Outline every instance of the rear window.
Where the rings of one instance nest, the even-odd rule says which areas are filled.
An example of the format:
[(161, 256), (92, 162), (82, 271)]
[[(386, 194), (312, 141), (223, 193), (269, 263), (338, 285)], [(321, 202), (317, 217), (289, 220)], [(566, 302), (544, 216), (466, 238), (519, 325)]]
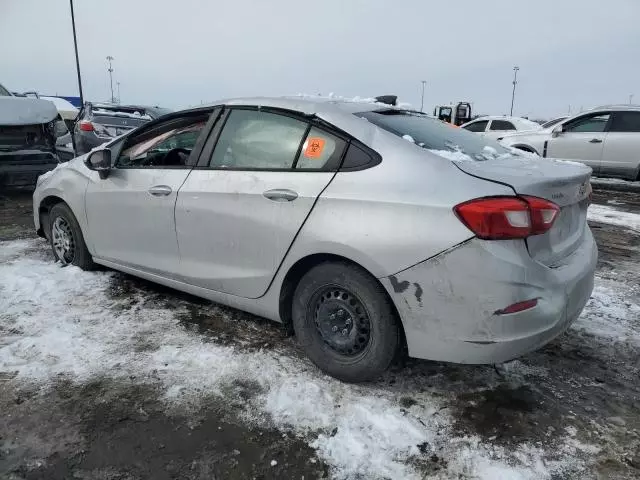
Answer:
[(93, 122), (103, 125), (115, 126), (130, 127), (132, 128), (140, 126), (150, 121), (151, 120), (146, 118), (140, 117), (141, 118), (130, 117), (99, 115), (95, 115), (91, 118)]
[(365, 119), (377, 126), (406, 140), (413, 141), (419, 146), (432, 151), (446, 158), (459, 159), (466, 159), (463, 154), (475, 160), (482, 161), (491, 159), (498, 155), (513, 153), (495, 141), (440, 121), (421, 113), (394, 109), (395, 110), (382, 110), (357, 113), (356, 115)]

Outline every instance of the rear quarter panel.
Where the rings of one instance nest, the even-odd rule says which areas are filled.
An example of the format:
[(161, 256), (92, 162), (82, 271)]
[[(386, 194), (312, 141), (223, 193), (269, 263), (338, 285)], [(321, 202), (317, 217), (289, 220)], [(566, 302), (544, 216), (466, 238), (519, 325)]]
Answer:
[(391, 275), (435, 255), (472, 237), (472, 232), (466, 228), (453, 212), (453, 206), (472, 198), (494, 195), (514, 195), (513, 190), (508, 187), (472, 177), (462, 172), (450, 162), (390, 133), (379, 130), (371, 136), (369, 145), (384, 157), (382, 163), (372, 168), (351, 172), (339, 172), (322, 194), (294, 243), (287, 259), (288, 263), (313, 253), (328, 253), (344, 256), (360, 264), (377, 277)]

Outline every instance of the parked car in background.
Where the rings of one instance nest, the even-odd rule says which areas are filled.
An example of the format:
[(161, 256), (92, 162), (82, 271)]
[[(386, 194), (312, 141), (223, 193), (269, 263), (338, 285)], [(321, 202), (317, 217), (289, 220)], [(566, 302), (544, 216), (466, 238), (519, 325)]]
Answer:
[(495, 139), (502, 136), (506, 133), (510, 132), (531, 131), (541, 129), (540, 125), (530, 120), (518, 117), (500, 116), (487, 116), (475, 119), (461, 126), (463, 129), (486, 136), (490, 138)]
[(371, 380), (385, 370), (404, 343), (412, 357), (467, 363), (500, 363), (542, 346), (561, 333), (577, 318), (592, 292), (598, 250), (586, 220), (590, 191), (590, 169), (583, 165), (517, 155), (493, 141), (449, 125), (420, 112), (374, 103), (327, 101), (293, 98), (239, 99), (171, 114), (150, 122), (40, 178), (33, 199), (36, 232), (48, 238), (57, 261), (89, 269), (97, 263), (290, 325), (309, 358), (330, 375), (352, 382)]
[(66, 126), (60, 117), (54, 104), (48, 101), (35, 98), (16, 97), (11, 94), (9, 90), (0, 85), (0, 186), (26, 186), (35, 184), (37, 177), (43, 173), (56, 167), (61, 160), (58, 154), (56, 144), (58, 139), (69, 133)]
[(561, 116), (548, 121), (541, 124), (541, 128), (548, 128), (553, 126), (565, 119), (568, 117), (566, 116)]
[(96, 103), (87, 102), (79, 112), (73, 131), (77, 156), (81, 155), (102, 144), (109, 141), (169, 112), (169, 110), (158, 107)]
[(594, 175), (616, 177), (631, 180), (640, 180), (640, 106), (624, 105), (611, 105), (597, 108), (560, 121), (554, 126), (534, 132), (528, 132), (506, 135), (499, 139), (502, 144), (537, 154), (541, 156), (577, 160), (593, 168)]

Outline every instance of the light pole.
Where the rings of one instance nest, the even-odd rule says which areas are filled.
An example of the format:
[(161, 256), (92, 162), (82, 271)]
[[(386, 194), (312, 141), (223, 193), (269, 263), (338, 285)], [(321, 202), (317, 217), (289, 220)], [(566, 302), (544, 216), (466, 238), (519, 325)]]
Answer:
[(424, 104), (424, 98), (426, 82), (427, 81), (423, 80), (421, 81), (422, 85), (422, 90), (421, 103), (421, 107), (420, 111), (423, 112)]
[(634, 96), (634, 94), (630, 94), (629, 97), (629, 102), (630, 106), (632, 104), (632, 100)]
[(117, 86), (117, 94), (118, 104), (122, 103), (121, 102), (120, 89), (120, 82), (118, 81), (116, 82)]
[(512, 83), (513, 83), (512, 97), (511, 104), (510, 116), (513, 116), (513, 109), (514, 105), (515, 93), (517, 82), (517, 72), (519, 71), (519, 67), (518, 66), (514, 66), (513, 71), (514, 69), (514, 78)]
[(79, 61), (77, 42), (75, 24), (74, 9), (73, 4), (73, 0), (70, 0), (70, 5), (72, 25), (74, 43), (76, 64), (78, 82), (80, 101), (82, 107), (84, 105), (83, 98), (83, 93), (82, 89), (80, 68)]
[(109, 64), (108, 73), (109, 71), (110, 79), (111, 100), (111, 103), (115, 103), (113, 87), (113, 83), (112, 72), (113, 74), (112, 62), (115, 58), (109, 55), (105, 58), (108, 60)]

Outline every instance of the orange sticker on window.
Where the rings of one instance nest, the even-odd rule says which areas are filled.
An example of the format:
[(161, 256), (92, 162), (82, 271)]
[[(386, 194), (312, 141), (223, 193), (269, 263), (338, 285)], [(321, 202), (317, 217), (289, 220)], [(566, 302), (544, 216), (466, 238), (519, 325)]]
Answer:
[(325, 142), (324, 138), (314, 137), (310, 137), (307, 141), (307, 145), (304, 152), (304, 156), (310, 158), (319, 158), (321, 155), (324, 148)]

